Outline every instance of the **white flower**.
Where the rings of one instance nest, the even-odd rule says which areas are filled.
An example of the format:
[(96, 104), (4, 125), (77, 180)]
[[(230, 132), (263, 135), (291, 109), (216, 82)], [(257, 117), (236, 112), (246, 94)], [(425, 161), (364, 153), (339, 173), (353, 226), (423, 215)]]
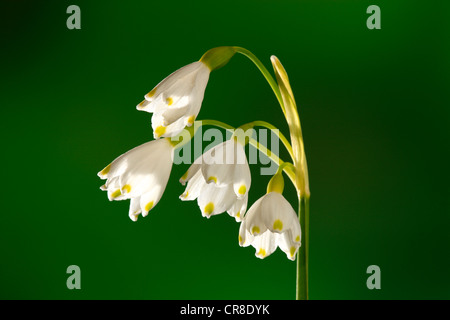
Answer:
[(107, 191), (109, 200), (119, 200), (130, 199), (129, 217), (135, 222), (141, 212), (144, 218), (152, 208), (159, 202), (167, 184), (173, 162), (173, 145), (166, 139), (158, 139), (143, 144), (123, 154), (114, 160), (113, 162), (98, 173), (99, 178), (108, 179), (101, 189)]
[(240, 221), (245, 212), (247, 207), (248, 193), (251, 183), (251, 174), (243, 146), (234, 139), (231, 139), (212, 148), (206, 152), (200, 157), (201, 163), (194, 163), (180, 180), (183, 185), (188, 182), (186, 190), (180, 197), (181, 200), (197, 200), (199, 206), (203, 216), (208, 217), (227, 211), (229, 215), (235, 217), (236, 221)]
[(256, 249), (256, 256), (262, 259), (273, 253), (278, 245), (282, 251), (284, 251), (290, 260), (295, 260), (295, 256), (301, 244), (301, 230), (299, 221), (295, 212), (287, 200), (279, 192), (269, 192), (254, 203), (248, 211), (241, 223), (239, 233), (239, 245), (245, 247), (251, 245)]
[(152, 90), (145, 96), (145, 100), (138, 105), (136, 109), (153, 113), (152, 120), (152, 125), (155, 139), (162, 137), (173, 137), (177, 135), (187, 126), (191, 126), (194, 122), (200, 110), (204, 95), (204, 92), (209, 78), (210, 70), (203, 62), (197, 61), (181, 68), (171, 74), (163, 80)]

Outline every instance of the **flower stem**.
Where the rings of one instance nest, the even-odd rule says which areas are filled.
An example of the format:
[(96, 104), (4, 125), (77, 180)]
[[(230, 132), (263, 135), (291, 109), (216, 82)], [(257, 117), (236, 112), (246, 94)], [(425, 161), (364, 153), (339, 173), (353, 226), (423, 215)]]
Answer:
[[(293, 151), (288, 139), (279, 131), (278, 132), (278, 136), (286, 148), (292, 160), (294, 159), (294, 156)], [(254, 126), (258, 126), (267, 128), (271, 130), (279, 130), (275, 126), (267, 122), (263, 121), (253, 121), (252, 124)]]
[(302, 244), (298, 252), (297, 263), (297, 275), (296, 298), (298, 300), (308, 300), (309, 297), (308, 278), (309, 238), (309, 196), (303, 196), (300, 198), (299, 196), (299, 219), (302, 230), (301, 240)]
[(245, 56), (251, 60), (258, 68), (261, 72), (271, 87), (276, 96), (277, 99), (282, 109), (284, 115), (286, 115), (285, 109), (282, 97), (277, 83), (267, 69), (263, 64), (253, 53), (246, 49), (241, 47), (233, 47), (235, 51)]
[(216, 120), (200, 120), (197, 122), (201, 122), (201, 126), (203, 126), (207, 125), (219, 127), (229, 131), (233, 133), (233, 132), (235, 129), (234, 127), (223, 122)]
[(294, 155), (294, 164), (296, 176), (296, 184), (298, 193), (299, 205), (299, 220), (302, 231), (302, 246), (298, 252), (297, 263), (297, 269), (296, 298), (300, 300), (308, 300), (308, 272), (309, 238), (309, 200), (310, 194), (308, 172), (302, 132), (297, 108), (293, 93), (290, 85), (288, 76), (283, 66), (277, 57), (272, 56), (271, 59), (274, 69), (277, 82), (279, 86), (282, 99), (284, 103), (286, 119), (288, 123), (290, 134), (292, 147)]

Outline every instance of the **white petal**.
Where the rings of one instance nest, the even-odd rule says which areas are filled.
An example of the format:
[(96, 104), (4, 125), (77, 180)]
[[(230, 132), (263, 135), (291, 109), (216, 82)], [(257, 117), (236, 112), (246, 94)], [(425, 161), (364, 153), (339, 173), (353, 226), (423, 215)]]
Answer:
[(102, 179), (109, 179), (117, 176), (123, 173), (126, 169), (127, 168), (125, 158), (126, 153), (118, 157), (111, 163), (99, 172), (96, 174)]
[(276, 239), (276, 235), (271, 232), (269, 231), (271, 230), (266, 230), (263, 234), (256, 236), (254, 240), (251, 245), (256, 249), (256, 253), (255, 254), (257, 257), (262, 259), (268, 256), (274, 252), (277, 247)]
[(155, 187), (160, 187), (164, 190), (171, 172), (172, 166), (172, 153), (173, 149), (170, 144), (166, 139), (150, 141), (154, 143), (146, 146), (146, 154), (136, 153), (142, 157), (136, 159), (136, 154), (133, 153), (129, 155), (129, 167), (119, 179), (120, 187), (123, 193), (130, 197), (134, 197), (139, 196)]
[(149, 100), (148, 101), (147, 96), (146, 96), (144, 101), (137, 105), (136, 109), (140, 111), (145, 111), (151, 113), (155, 112), (155, 111), (158, 106), (165, 105), (166, 103), (163, 96), (160, 94)]
[(190, 109), (189, 113), (192, 115), (197, 116), (200, 110), (201, 106), (204, 96), (205, 89), (209, 80), (210, 70), (203, 63), (199, 68), (196, 78), (196, 82), (194, 87), (192, 90), (191, 95), (192, 99), (190, 103)]
[(103, 179), (115, 177), (122, 174), (126, 170), (131, 167), (143, 157), (145, 157), (154, 150), (167, 149), (167, 145), (163, 145), (154, 141), (150, 141), (134, 148), (130, 150), (116, 158), (113, 162), (97, 174)]
[(191, 92), (194, 85), (190, 80), (182, 79), (177, 81), (175, 90), (162, 92), (154, 102), (154, 113), (161, 113), (173, 109), (185, 109), (187, 110), (192, 99)]
[(160, 186), (154, 186), (150, 191), (144, 194), (140, 197), (140, 206), (142, 211), (142, 215), (143, 217), (147, 216), (149, 211), (157, 205), (157, 204), (161, 198), (164, 191), (164, 189)]
[(213, 182), (219, 186), (223, 186), (232, 183), (234, 175), (235, 166), (234, 161), (234, 145), (233, 141), (229, 140), (210, 149), (202, 155), (202, 172), (205, 179), (209, 184)]
[(166, 103), (170, 98), (170, 103), (169, 108), (165, 109), (168, 110), (177, 110), (182, 109), (185, 114), (187, 110), (192, 98), (191, 97), (191, 92), (186, 90), (184, 93), (181, 89), (180, 91), (177, 90), (178, 95), (174, 95), (166, 98)]
[[(189, 107), (186, 106), (179, 108), (169, 108), (161, 112), (162, 123), (169, 124), (173, 123), (179, 119), (186, 116), (187, 114), (188, 108)], [(156, 112), (155, 114), (152, 116), (156, 116)]]
[(246, 227), (246, 228), (250, 234), (255, 235), (253, 236), (259, 235), (263, 233), (267, 230), (267, 228), (261, 216), (261, 209), (264, 198), (264, 196), (260, 198), (250, 207), (244, 218)]
[(301, 228), (300, 223), (296, 215), (295, 218), (292, 223), (291, 227), (289, 230), (289, 235), (291, 238), (291, 242), (298, 243), (296, 244), (301, 245)]
[(247, 229), (246, 222), (245, 218), (244, 220), (242, 220), (239, 230), (239, 245), (242, 247), (246, 247), (250, 245), (254, 240), (254, 236), (249, 233)]
[(250, 188), (251, 184), (251, 176), (250, 169), (248, 165), (249, 164), (239, 164), (235, 166), (233, 181), (233, 186), (235, 193), (238, 198), (242, 198), (246, 197)]
[(236, 222), (240, 222), (244, 216), (247, 207), (248, 197), (249, 196), (245, 196), (245, 197), (241, 199), (237, 199), (234, 203), (232, 207), (228, 210), (228, 214), (233, 217), (235, 217)]
[(108, 178), (104, 186), (101, 187), (102, 190), (107, 190), (112, 191), (116, 189), (120, 189), (119, 178), (119, 176), (114, 176), (116, 177), (112, 177)]
[(202, 188), (200, 196), (198, 198), (198, 204), (204, 217), (209, 217), (213, 215), (219, 214), (230, 209), (236, 199), (236, 197), (231, 186), (219, 187), (213, 184), (207, 184)]
[(162, 115), (162, 112), (161, 112), (153, 114), (151, 119), (151, 123), (153, 130), (155, 130), (159, 127), (161, 126), (164, 127), (168, 126), (169, 124), (164, 118)]
[(164, 79), (151, 91), (144, 98), (149, 101), (153, 101), (161, 92), (165, 92), (171, 90), (177, 81), (186, 77), (190, 75), (195, 75), (197, 71), (202, 67), (202, 62), (196, 61), (181, 68), (175, 71), (168, 76)]
[(195, 161), (189, 168), (183, 176), (179, 180), (182, 185), (185, 185), (187, 180), (188, 182), (200, 169), (201, 165), (199, 163), (195, 163)]
[(285, 252), (289, 260), (295, 260), (296, 254), (300, 246), (300, 242), (293, 241), (293, 234), (291, 230), (288, 230), (281, 234), (275, 234), (278, 238), (277, 242), (281, 250)]
[(194, 200), (199, 197), (204, 187), (206, 187), (206, 182), (205, 182), (200, 170), (197, 170), (193, 177), (191, 178), (190, 178), (185, 191), (180, 197), (181, 200), (186, 201), (190, 200)]
[(165, 131), (162, 135), (162, 137), (174, 137), (181, 133), (185, 127), (185, 118), (183, 117), (174, 122), (169, 124), (166, 128), (165, 126)]
[(154, 104), (147, 100), (143, 100), (143, 101), (139, 103), (136, 107), (137, 110), (145, 111), (150, 113), (154, 112)]
[(261, 208), (261, 218), (266, 226), (268, 228), (273, 232), (283, 232), (292, 229), (297, 221), (298, 221), (297, 216), (294, 210), (290, 204), (280, 193), (276, 192), (270, 192), (264, 196), (264, 200)]
[(126, 199), (122, 193), (120, 187), (119, 181), (119, 177), (112, 177), (114, 178), (109, 178), (104, 186), (102, 186), (102, 189), (107, 191), (107, 195), (109, 200), (111, 201), (115, 200), (117, 201)]
[(242, 198), (246, 196), (250, 188), (251, 184), (251, 174), (244, 148), (240, 143), (234, 142), (235, 146), (236, 154), (236, 162), (233, 179), (234, 190), (238, 198)]
[(126, 199), (122, 194), (120, 189), (118, 188), (116, 189), (108, 189), (108, 194), (107, 192), (108, 198), (111, 201), (115, 200), (114, 201), (126, 200)]
[(137, 221), (138, 216), (141, 212), (140, 201), (140, 197), (135, 197), (137, 198), (131, 198), (130, 201), (129, 216), (132, 221)]

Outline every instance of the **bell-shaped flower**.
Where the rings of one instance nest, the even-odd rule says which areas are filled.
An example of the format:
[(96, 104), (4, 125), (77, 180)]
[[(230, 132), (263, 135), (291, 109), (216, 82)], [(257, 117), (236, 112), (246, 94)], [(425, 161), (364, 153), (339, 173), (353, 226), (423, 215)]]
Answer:
[(256, 201), (250, 208), (241, 222), (239, 233), (239, 245), (245, 247), (251, 245), (256, 249), (256, 256), (262, 259), (273, 253), (278, 246), (284, 252), (290, 260), (294, 260), (297, 252), (301, 244), (301, 230), (299, 221), (294, 210), (288, 201), (284, 198), (282, 194), (274, 191), (268, 193)]
[(243, 146), (233, 138), (210, 149), (201, 156), (188, 170), (179, 181), (184, 185), (187, 183), (186, 191), (180, 196), (180, 200), (197, 200), (199, 206), (203, 216), (208, 217), (227, 211), (229, 215), (235, 217), (236, 221), (240, 221), (246, 210), (248, 198), (248, 193), (251, 183), (251, 174)]
[(129, 217), (135, 222), (140, 214), (145, 217), (152, 208), (159, 202), (166, 187), (172, 167), (173, 161), (173, 153), (174, 147), (168, 139), (158, 139), (143, 144), (123, 154), (117, 158), (110, 164), (98, 173), (99, 178), (106, 179), (106, 183), (100, 188), (108, 193), (109, 201), (130, 199)]
[(163, 80), (145, 96), (145, 100), (138, 105), (136, 109), (153, 113), (152, 120), (152, 125), (155, 139), (162, 137), (173, 137), (177, 135), (187, 126), (191, 126), (194, 122), (200, 110), (204, 96), (204, 92), (209, 78), (210, 70), (206, 64), (200, 61), (197, 61), (181, 68), (171, 74)]

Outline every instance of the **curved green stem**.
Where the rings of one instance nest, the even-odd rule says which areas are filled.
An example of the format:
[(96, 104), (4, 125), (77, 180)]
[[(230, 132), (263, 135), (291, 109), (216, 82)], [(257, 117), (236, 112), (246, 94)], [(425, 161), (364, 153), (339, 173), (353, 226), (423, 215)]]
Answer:
[(284, 114), (285, 115), (286, 115), (285, 108), (281, 94), (277, 83), (269, 72), (266, 68), (262, 63), (253, 53), (246, 49), (241, 47), (233, 47), (234, 50), (250, 59), (258, 68), (261, 72), (271, 87), (276, 96), (277, 99), (281, 107)]
[[(278, 156), (274, 155), (271, 151), (257, 141), (252, 138), (249, 141), (249, 143), (271, 159), (273, 161), (279, 165), (280, 166), (282, 166), (285, 162), (281, 160)], [(295, 180), (295, 170), (288, 166), (284, 168), (284, 172), (287, 174), (291, 181), (294, 186), (295, 187), (296, 187)]]
[(220, 121), (214, 120), (198, 120), (199, 123), (200, 121), (202, 126), (203, 126), (207, 125), (219, 127), (228, 130), (226, 131), (234, 132), (235, 128), (232, 126)]
[(288, 139), (284, 136), (282, 132), (277, 128), (271, 124), (267, 122), (263, 121), (253, 121), (252, 124), (254, 126), (258, 126), (267, 128), (271, 130), (278, 130), (278, 136), (286, 148), (292, 160), (294, 159), (294, 156), (293, 151)]
[(283, 162), (279, 167), (277, 171), (277, 173), (280, 172), (286, 168), (284, 167), (289, 167), (289, 169), (295, 172), (295, 167), (292, 163), (288, 162)]

